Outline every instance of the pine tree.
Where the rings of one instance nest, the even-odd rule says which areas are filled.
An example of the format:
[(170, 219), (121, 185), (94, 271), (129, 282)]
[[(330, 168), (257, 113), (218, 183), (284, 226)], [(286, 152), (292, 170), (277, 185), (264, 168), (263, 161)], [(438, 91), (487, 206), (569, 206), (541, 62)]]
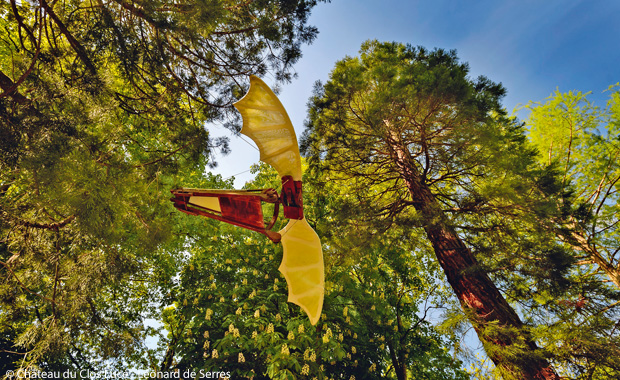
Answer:
[(227, 152), (226, 140), (212, 138), (206, 126), (217, 122), (235, 130), (238, 121), (230, 104), (244, 92), (247, 74), (273, 74), (280, 82), (292, 78), (291, 67), (300, 56), (301, 45), (312, 41), (317, 31), (306, 23), (311, 9), (318, 1), (142, 1), (125, 0), (0, 2), (0, 246), (0, 325), (2, 349), (16, 354), (21, 366), (36, 365), (49, 369), (92, 368), (116, 357), (112, 364), (124, 369), (126, 361), (141, 362), (140, 349), (146, 329), (142, 322), (159, 296), (152, 287), (169, 281), (176, 273), (180, 253), (160, 248), (181, 238), (172, 234), (175, 213), (168, 200), (170, 188), (215, 164), (211, 155), (218, 149)]
[(514, 189), (532, 182), (529, 171), (534, 162), (535, 150), (527, 146), (521, 126), (506, 117), (500, 103), (505, 89), (483, 77), (469, 80), (467, 65), (459, 62), (454, 51), (428, 50), (399, 44), (370, 41), (363, 45), (359, 56), (338, 61), (326, 85), (317, 87), (317, 93), (311, 100), (310, 119), (302, 146), (317, 167), (333, 180), (347, 181), (351, 186), (358, 213), (366, 213), (388, 227), (411, 209), (415, 210), (415, 218), (407, 222), (423, 230), (448, 281), (489, 356), (505, 378), (534, 379), (557, 379), (558, 375), (546, 359), (549, 354), (538, 348), (527, 327), (496, 286), (476, 257), (474, 251), (462, 237), (465, 231), (479, 228), (482, 233), (487, 226), (467, 224), (467, 215), (510, 215), (517, 206), (514, 198), (520, 193)]

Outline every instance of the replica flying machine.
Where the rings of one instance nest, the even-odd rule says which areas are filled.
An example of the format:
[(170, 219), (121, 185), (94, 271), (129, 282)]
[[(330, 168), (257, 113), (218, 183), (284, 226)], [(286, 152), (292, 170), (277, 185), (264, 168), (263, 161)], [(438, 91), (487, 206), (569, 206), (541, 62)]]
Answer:
[[(251, 138), (259, 148), (261, 160), (275, 168), (282, 180), (282, 188), (280, 194), (274, 189), (250, 190), (217, 190), (182, 188), (172, 190), (174, 206), (179, 210), (190, 215), (204, 216), (262, 233), (275, 243), (283, 243), (283, 259), (279, 269), (285, 277), (288, 287), (288, 301), (299, 305), (307, 314), (312, 324), (316, 324), (321, 314), (324, 294), (324, 268), (321, 244), (318, 236), (305, 219), (303, 213), (302, 182), (301, 160), (295, 132), (286, 111), (277, 97), (265, 83), (255, 76), (250, 76), (250, 91), (234, 105), (243, 117), (243, 127), (241, 133)], [(261, 206), (263, 202), (274, 204), (274, 214), (269, 223), (265, 223)], [(288, 224), (278, 232), (272, 231), (279, 214), (280, 205), (282, 205), (284, 217), (289, 219)]]

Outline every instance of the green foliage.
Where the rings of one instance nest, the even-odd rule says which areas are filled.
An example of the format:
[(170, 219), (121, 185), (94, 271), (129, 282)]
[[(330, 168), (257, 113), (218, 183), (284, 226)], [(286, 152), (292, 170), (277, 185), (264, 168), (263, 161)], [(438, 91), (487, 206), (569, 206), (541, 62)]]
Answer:
[[(458, 61), (455, 51), (431, 50), (398, 44), (370, 41), (363, 45), (359, 57), (347, 58), (337, 63), (329, 82), (317, 88), (315, 96), (311, 99), (310, 122), (302, 140), (302, 148), (311, 159), (311, 167), (326, 173), (331, 179), (350, 181), (359, 204), (372, 206), (375, 215), (393, 218), (414, 203), (400, 174), (402, 170), (390, 150), (390, 143), (402, 144), (411, 156), (410, 161), (424, 184), (429, 186), (444, 210), (458, 216), (482, 212), (496, 212), (524, 198), (514, 189), (524, 188), (523, 177), (528, 174), (534, 161), (535, 150), (526, 144), (522, 126), (507, 117), (499, 102), (505, 89), (483, 77), (473, 80), (467, 77), (468, 66)], [(319, 158), (325, 161), (324, 167), (319, 169)]]
[[(304, 179), (306, 217), (323, 239), (327, 275), (324, 313), (315, 327), (297, 306), (287, 302), (286, 282), (277, 270), (283, 251), (260, 235), (218, 222), (180, 214), (170, 205), (168, 191), (173, 187), (230, 188), (233, 182), (206, 173), (215, 150), (228, 151), (226, 140), (212, 138), (204, 126), (216, 123), (238, 130), (239, 119), (230, 104), (244, 93), (247, 74), (273, 74), (279, 82), (289, 80), (302, 44), (311, 42), (317, 31), (306, 23), (315, 0), (257, 1), (138, 2), (121, 0), (41, 2), (0, 2), (0, 307), (0, 371), (27, 367), (48, 370), (113, 368), (174, 371), (219, 369), (237, 376), (260, 378), (387, 378), (467, 379), (455, 354), (461, 351), (457, 332), (473, 314), (460, 312), (436, 330), (429, 315), (432, 308), (453, 304), (422, 227), (441, 224), (455, 230), (479, 260), (472, 270), (487, 272), (526, 323), (523, 332), (490, 323), (480, 336), (483, 341), (506, 335), (520, 335), (509, 348), (484, 344), (490, 354), (514, 363), (548, 359), (561, 374), (578, 379), (614, 379), (620, 373), (618, 235), (620, 92), (612, 85), (606, 108), (595, 107), (582, 92), (556, 93), (544, 103), (529, 103), (529, 142), (523, 125), (507, 116), (499, 103), (505, 89), (483, 77), (472, 80), (454, 52), (375, 42), (364, 43), (360, 56), (339, 61), (325, 86), (319, 86), (311, 102), (309, 127), (302, 142), (311, 170)], [(400, 173), (413, 167), (438, 202), (426, 216), (412, 210), (420, 205)], [(263, 165), (254, 169), (258, 176), (248, 187), (280, 187), (275, 173)], [(394, 142), (406, 148), (410, 161), (395, 160)], [(541, 350), (528, 346), (530, 335)]]
[(620, 150), (617, 143), (620, 132), (618, 125), (620, 117), (619, 106), (620, 95), (615, 86), (610, 86), (610, 98), (605, 109), (594, 106), (587, 100), (587, 94), (569, 92), (564, 94), (557, 92), (544, 103), (530, 103), (527, 107), (531, 112), (527, 122), (530, 127), (530, 135), (532, 140), (543, 154), (542, 160), (557, 168), (562, 181), (558, 184), (564, 193), (562, 200), (567, 221), (563, 225), (557, 226), (556, 231), (570, 247), (584, 251), (591, 261), (604, 274), (620, 289), (620, 273), (617, 269), (620, 259), (617, 255), (618, 243), (618, 184), (620, 177), (620, 169), (618, 165), (618, 157)]
[[(318, 177), (349, 183), (352, 208), (364, 216), (355, 219), (379, 232), (373, 238), (381, 238), (381, 233), (395, 227), (408, 231), (418, 228), (419, 234), (427, 238), (466, 314), (475, 329), (487, 352), (505, 376), (526, 377), (547, 366), (545, 359), (548, 352), (538, 349), (512, 307), (502, 297), (495, 284), (488, 280), (487, 273), (498, 269), (493, 261), (510, 261), (516, 248), (523, 250), (528, 239), (517, 240), (509, 229), (510, 224), (534, 223), (535, 216), (554, 209), (555, 203), (542, 198), (536, 185), (540, 171), (536, 166), (536, 151), (527, 141), (523, 126), (507, 116), (500, 103), (505, 89), (485, 78), (469, 79), (467, 65), (458, 61), (455, 51), (431, 50), (399, 44), (370, 41), (362, 45), (359, 56), (346, 58), (337, 63), (327, 83), (318, 86), (310, 104), (310, 120), (301, 145)], [(543, 246), (530, 245), (530, 253), (548, 252), (548, 264), (566, 261), (562, 251), (550, 240)], [(556, 268), (555, 279), (564, 277), (569, 261)], [(543, 268), (537, 273), (529, 271), (539, 279), (548, 275)], [(494, 281), (511, 269), (504, 267)], [(536, 242), (545, 241), (545, 237), (536, 236)]]
[[(620, 338), (617, 331), (617, 322), (620, 315), (620, 279), (618, 249), (618, 180), (620, 176), (618, 165), (618, 98), (617, 85), (608, 89), (610, 97), (605, 108), (598, 107), (589, 102), (588, 95), (580, 92), (555, 93), (544, 102), (530, 102), (526, 107), (531, 112), (526, 122), (529, 128), (531, 140), (541, 152), (540, 163), (552, 169), (556, 179), (546, 192), (557, 199), (555, 216), (541, 223), (540, 227), (553, 234), (569, 257), (569, 265), (569, 283), (556, 282), (557, 286), (564, 285), (565, 289), (561, 297), (536, 298), (537, 303), (546, 304), (546, 313), (538, 311), (532, 314), (532, 318), (542, 322), (534, 333), (549, 343), (565, 371), (577, 378), (616, 378), (620, 370), (619, 354)], [(553, 268), (558, 263), (550, 263)]]
[[(358, 248), (355, 258), (343, 250), (348, 234), (330, 237), (321, 233), (338, 225), (330, 218), (337, 209), (337, 201), (348, 189), (329, 186), (305, 186), (305, 213), (308, 220), (322, 235), (326, 264), (326, 295), (323, 315), (316, 326), (310, 325), (307, 317), (296, 305), (287, 303), (287, 290), (285, 280), (277, 270), (283, 250), (258, 234), (218, 223), (217, 231), (203, 228), (194, 232), (196, 239), (192, 241), (192, 256), (181, 275), (179, 285), (173, 290), (174, 300), (166, 321), (170, 333), (168, 344), (174, 346), (176, 364), (170, 366), (169, 370), (216, 368), (231, 372), (231, 376), (280, 379), (297, 378), (369, 378), (396, 377), (393, 365), (405, 362), (411, 373), (421, 378), (438, 379), (463, 379), (467, 377), (460, 368), (460, 362), (449, 355), (445, 339), (439, 335), (425, 318), (427, 310), (420, 310), (422, 300), (432, 295), (434, 278), (423, 252), (412, 249), (395, 233), (383, 242)], [(277, 174), (263, 164), (255, 181), (247, 185), (256, 188), (278, 187)], [(398, 362), (393, 361), (390, 352), (396, 352)]]
[[(2, 350), (18, 353), (6, 368), (36, 366), (47, 369), (115, 367), (121, 369), (142, 364), (146, 337), (156, 332), (144, 324), (145, 319), (160, 314), (158, 306), (173, 281), (187, 246), (182, 220), (168, 201), (170, 188), (199, 181), (217, 149), (227, 152), (227, 141), (211, 138), (204, 126), (216, 122), (234, 129), (238, 121), (230, 104), (241, 94), (248, 74), (272, 74), (281, 81), (291, 78), (291, 65), (299, 58), (301, 44), (311, 42), (317, 31), (305, 23), (316, 1), (205, 1), (191, 2), (110, 0), (106, 1), (0, 1), (0, 277), (0, 331)], [(203, 182), (231, 186), (214, 178)]]

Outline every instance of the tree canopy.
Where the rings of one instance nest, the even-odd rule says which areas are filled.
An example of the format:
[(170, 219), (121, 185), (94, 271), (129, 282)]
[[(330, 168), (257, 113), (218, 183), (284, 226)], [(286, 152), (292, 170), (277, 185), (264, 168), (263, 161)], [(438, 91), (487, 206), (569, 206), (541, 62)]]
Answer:
[[(192, 256), (183, 270), (178, 286), (173, 289), (174, 305), (165, 311), (170, 333), (168, 341), (176, 346), (179, 360), (169, 368), (197, 371), (201, 368), (219, 368), (237, 376), (280, 379), (301, 378), (331, 379), (336, 378), (382, 378), (386, 376), (406, 378), (412, 375), (429, 379), (467, 379), (459, 360), (455, 360), (448, 351), (450, 340), (441, 336), (430, 322), (424, 304), (418, 300), (435, 297), (434, 271), (428, 269), (423, 249), (408, 247), (408, 242), (400, 240), (396, 231), (382, 242), (359, 247), (356, 259), (339, 249), (343, 243), (342, 234), (331, 235), (327, 232), (335, 227), (330, 218), (338, 209), (339, 199), (347, 190), (334, 187), (327, 197), (307, 195), (304, 210), (307, 219), (321, 234), (326, 249), (326, 297), (322, 316), (317, 326), (311, 326), (306, 315), (287, 301), (286, 281), (276, 268), (282, 257), (282, 249), (259, 235), (246, 232), (236, 227), (218, 226), (218, 232), (211, 229), (192, 230)], [(264, 164), (254, 169), (259, 172), (257, 178), (246, 186), (265, 188), (276, 186), (279, 182), (276, 172)], [(305, 187), (306, 194), (321, 194), (323, 188)], [(341, 233), (352, 235), (355, 231), (343, 225)]]
[(526, 122), (530, 129), (530, 137), (542, 154), (539, 159), (549, 165), (553, 165), (561, 176), (561, 186), (568, 190), (567, 198), (579, 207), (567, 222), (565, 234), (558, 230), (558, 235), (572, 247), (586, 254), (582, 258), (595, 265), (600, 273), (605, 275), (620, 290), (620, 266), (618, 230), (618, 183), (620, 179), (619, 157), (620, 152), (617, 141), (620, 131), (620, 96), (616, 86), (610, 86), (610, 99), (605, 108), (596, 107), (588, 101), (587, 94), (576, 92), (561, 93), (557, 91), (544, 103), (530, 103), (526, 106), (531, 112)]
[(591, 332), (589, 358), (606, 371), (616, 367), (594, 352), (600, 341), (596, 334), (606, 334), (608, 343), (617, 341), (610, 323), (615, 314), (606, 307), (613, 305), (617, 296), (599, 281), (592, 282), (575, 265), (575, 255), (559, 236), (572, 229), (570, 219), (581, 209), (553, 165), (540, 164), (536, 145), (529, 142), (523, 126), (516, 119), (507, 117), (500, 103), (505, 89), (485, 78), (469, 79), (467, 65), (458, 61), (455, 53), (437, 49), (433, 51), (399, 44), (370, 41), (362, 46), (359, 57), (350, 57), (338, 62), (327, 83), (318, 86), (311, 102), (308, 126), (302, 145), (318, 177), (350, 184), (352, 191), (351, 208), (379, 232), (406, 225), (423, 230), (463, 310), (500, 374), (506, 378), (558, 378), (556, 367), (571, 372), (584, 360), (575, 352), (553, 356), (563, 344), (573, 348), (571, 339), (549, 326), (559, 326), (575, 332), (579, 330), (573, 320), (556, 307), (579, 302), (579, 292), (608, 300), (590, 314), (597, 322), (583, 329)]
[(244, 92), (247, 75), (272, 73), (280, 82), (292, 78), (291, 65), (300, 57), (302, 44), (312, 42), (317, 30), (307, 24), (308, 14), (317, 1), (203, 1), (199, 2), (102, 0), (98, 1), (42, 1), (0, 1), (0, 242), (2, 284), (0, 288), (0, 327), (3, 353), (23, 367), (34, 365), (60, 369), (70, 366), (89, 368), (95, 360), (115, 359), (119, 367), (141, 356), (140, 348), (147, 329), (142, 322), (158, 302), (157, 283), (171, 281), (184, 250), (164, 250), (164, 244), (176, 244), (168, 192), (179, 180), (204, 172), (217, 148), (227, 152), (227, 141), (211, 138), (207, 123), (217, 123), (233, 129), (238, 122), (230, 104)]
[[(318, 0), (194, 1), (74, 0), (0, 1), (0, 372), (22, 368), (61, 371), (68, 369), (157, 371), (168, 374), (217, 368), (233, 377), (344, 379), (456, 379), (496, 377), (526, 379), (616, 379), (620, 371), (620, 301), (618, 227), (620, 97), (617, 85), (610, 87), (606, 108), (590, 104), (587, 93), (556, 93), (544, 102), (529, 102), (526, 123), (508, 116), (501, 103), (505, 88), (484, 77), (470, 78), (468, 65), (458, 59), (456, 52), (373, 41), (364, 42), (359, 56), (339, 60), (325, 85), (317, 83), (301, 148), (305, 152), (304, 215), (321, 237), (325, 254), (326, 291), (323, 316), (315, 327), (298, 308), (286, 302), (286, 282), (277, 270), (283, 250), (252, 231), (176, 212), (168, 198), (173, 187), (231, 188), (233, 181), (209, 173), (215, 151), (228, 152), (227, 140), (211, 137), (215, 125), (238, 131), (239, 118), (230, 105), (245, 93), (248, 75), (273, 76), (279, 84), (290, 80), (303, 45), (313, 41), (317, 30), (306, 22)], [(459, 331), (472, 326), (497, 369), (491, 374), (465, 372)], [(279, 188), (277, 174), (266, 165), (258, 165), (247, 188)]]

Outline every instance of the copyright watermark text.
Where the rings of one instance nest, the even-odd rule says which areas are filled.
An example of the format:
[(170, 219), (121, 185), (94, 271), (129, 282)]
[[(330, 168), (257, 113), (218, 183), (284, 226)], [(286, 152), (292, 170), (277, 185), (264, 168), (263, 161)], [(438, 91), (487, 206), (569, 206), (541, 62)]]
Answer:
[(19, 369), (21, 370), (13, 371), (10, 370), (6, 372), (6, 377), (10, 379), (82, 379), (86, 378), (91, 379), (125, 379), (135, 377), (137, 376), (135, 374), (127, 371), (111, 371), (107, 370), (101, 371), (93, 371), (86, 369), (77, 371), (73, 370), (59, 371), (50, 371), (28, 370)]
[(174, 372), (168, 372), (152, 371), (144, 373), (136, 373), (128, 371), (113, 371), (109, 370), (93, 371), (89, 369), (77, 370), (54, 371), (25, 370), (21, 369), (16, 371), (9, 370), (5, 374), (7, 379), (82, 379), (183, 379), (227, 379), (231, 377), (231, 372), (199, 370), (200, 371), (187, 370), (183, 372), (178, 371)]

